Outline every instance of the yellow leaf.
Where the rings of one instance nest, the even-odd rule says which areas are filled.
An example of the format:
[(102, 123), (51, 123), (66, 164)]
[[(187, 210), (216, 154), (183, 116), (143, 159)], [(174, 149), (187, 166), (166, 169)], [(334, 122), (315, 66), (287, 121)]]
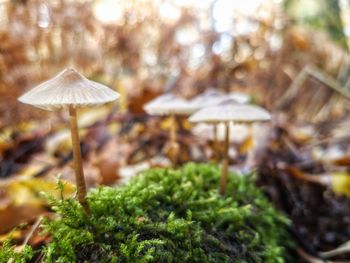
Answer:
[[(24, 205), (41, 206), (43, 203), (43, 199), (40, 193), (44, 193), (52, 195), (58, 198), (60, 197), (60, 193), (57, 189), (57, 183), (39, 178), (29, 178), (31, 179), (24, 178), (12, 180), (4, 187), (4, 192), (5, 190), (7, 196), (9, 196), (12, 201), (12, 204), (17, 205)], [(74, 191), (73, 185), (65, 181), (64, 196), (71, 195)]]
[(161, 123), (160, 125), (161, 129), (165, 130), (169, 130), (173, 124), (172, 119), (170, 116), (169, 118), (165, 118)]
[(21, 177), (26, 178), (31, 178), (35, 175), (40, 172), (45, 168), (47, 164), (41, 163), (34, 163), (36, 164), (31, 164), (27, 166), (22, 169), (21, 169), (20, 173)]
[(349, 173), (345, 173), (339, 172), (337, 173), (333, 173), (332, 176), (332, 187), (333, 191), (339, 194), (344, 194), (350, 196), (350, 175)]
[(244, 154), (251, 150), (254, 146), (254, 139), (252, 135), (249, 135), (240, 146), (239, 149), (240, 154)]
[(0, 236), (0, 242), (3, 242), (9, 239), (16, 239), (21, 237), (21, 231), (17, 229), (15, 229), (13, 230), (8, 233), (1, 235)]
[(187, 117), (183, 122), (182, 124), (185, 129), (190, 130), (193, 125), (191, 122), (190, 123)]

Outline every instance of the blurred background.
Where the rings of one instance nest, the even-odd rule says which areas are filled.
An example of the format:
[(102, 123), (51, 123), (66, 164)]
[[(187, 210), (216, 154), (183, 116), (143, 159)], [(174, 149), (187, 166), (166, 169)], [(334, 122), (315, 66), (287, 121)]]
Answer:
[[(122, 98), (106, 107), (80, 110), (80, 122), (85, 172), (89, 186), (124, 182), (138, 171), (153, 166), (169, 166), (165, 147), (171, 122), (166, 118), (147, 116), (143, 110), (144, 104), (167, 91), (187, 100), (209, 90), (243, 95), (249, 102), (261, 105), (274, 114), (270, 130), (261, 133), (253, 147), (253, 135), (243, 129), (238, 132), (242, 138), (231, 143), (231, 166), (246, 160), (248, 150), (254, 148), (259, 157), (255, 162), (259, 170), (258, 183), (279, 209), (284, 211), (294, 221), (291, 230), (300, 249), (298, 253), (303, 258), (317, 257), (319, 251), (331, 250), (350, 239), (350, 171), (350, 122), (349, 118), (350, 78), (350, 0), (108, 0), (84, 1), (62, 0), (0, 0), (0, 243), (14, 227), (23, 222), (33, 223), (38, 216), (50, 211), (46, 203), (39, 195), (39, 191), (54, 192), (56, 175), (61, 174), (63, 179), (74, 182), (71, 161), (72, 157), (66, 112), (47, 112), (19, 103), (17, 98), (32, 87), (52, 77), (65, 68), (73, 67), (90, 79), (103, 83), (119, 92)], [(178, 118), (180, 150), (179, 164), (189, 161), (212, 162), (211, 139), (195, 136), (192, 127), (185, 118)], [(32, 242), (34, 246), (44, 241), (37, 236)], [(25, 234), (19, 230), (15, 236), (20, 240)]]
[(123, 94), (122, 106), (132, 112), (141, 112), (143, 102), (162, 92), (171, 90), (187, 98), (191, 97), (210, 87), (226, 91), (245, 91), (270, 109), (278, 106), (287, 109), (297, 94), (291, 94), (281, 102), (282, 96), (301, 71), (308, 65), (316, 68), (323, 79), (329, 77), (334, 87), (324, 89), (328, 82), (307, 80), (307, 93), (318, 94), (311, 113), (317, 113), (335, 87), (346, 90), (346, 82), (349, 71), (348, 47), (350, 30), (349, 0), (254, 0), (240, 1), (220, 0), (186, 1), (181, 0), (95, 1), (36, 1), (2, 0), (0, 4), (0, 87), (1, 127), (15, 125), (24, 120), (43, 117), (43, 112), (32, 110), (16, 101), (18, 95), (70, 65), (90, 78), (107, 84)]

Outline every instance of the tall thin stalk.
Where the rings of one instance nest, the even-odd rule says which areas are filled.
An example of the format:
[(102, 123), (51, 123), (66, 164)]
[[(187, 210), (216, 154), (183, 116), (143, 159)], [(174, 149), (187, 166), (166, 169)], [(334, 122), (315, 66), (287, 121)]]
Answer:
[(179, 150), (179, 146), (177, 140), (177, 126), (175, 113), (170, 115), (171, 120), (170, 135), (170, 158), (172, 163), (172, 167), (175, 167), (177, 163)]
[(224, 151), (224, 156), (222, 166), (222, 173), (220, 183), (220, 194), (223, 195), (225, 194), (226, 190), (227, 179), (228, 173), (228, 163), (229, 159), (228, 155), (229, 145), (229, 122), (226, 122), (225, 125), (225, 132)]
[(78, 200), (87, 213), (89, 213), (90, 209), (87, 202), (86, 195), (87, 197), (86, 185), (84, 177), (84, 175), (82, 163), (82, 158), (80, 144), (78, 129), (77, 120), (77, 115), (76, 108), (72, 106), (69, 107), (70, 122), (71, 134), (73, 154), (74, 164), (75, 175), (77, 188), (77, 196)]
[(215, 161), (219, 161), (220, 157), (220, 153), (218, 135), (218, 124), (214, 124), (214, 147)]

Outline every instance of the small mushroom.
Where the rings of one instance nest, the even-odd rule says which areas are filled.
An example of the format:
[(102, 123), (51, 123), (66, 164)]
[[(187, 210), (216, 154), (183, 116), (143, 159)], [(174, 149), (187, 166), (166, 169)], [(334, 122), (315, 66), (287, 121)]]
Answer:
[(176, 138), (177, 134), (176, 115), (189, 115), (198, 110), (199, 109), (197, 104), (192, 103), (175, 95), (170, 93), (165, 94), (160, 96), (151, 101), (144, 106), (144, 109), (148, 114), (153, 115), (170, 116), (172, 122), (170, 130), (170, 150), (169, 148), (171, 162), (173, 167), (177, 164), (177, 157), (179, 153), (179, 145)]
[(46, 110), (57, 110), (63, 108), (69, 111), (72, 144), (77, 191), (77, 196), (78, 200), (86, 211), (89, 212), (89, 207), (86, 198), (86, 185), (83, 171), (80, 145), (77, 121), (77, 108), (85, 106), (91, 106), (100, 105), (117, 99), (120, 95), (111, 89), (99, 83), (89, 80), (73, 69), (65, 69), (53, 78), (44, 82), (21, 96), (18, 100), (23, 103), (29, 104), (36, 107)]
[[(232, 92), (227, 94), (223, 93), (220, 92), (213, 88), (208, 88), (204, 93), (200, 94), (194, 98), (193, 97), (192, 103), (196, 106), (198, 110), (202, 108), (204, 108), (221, 104), (226, 103), (232, 102), (240, 104), (245, 104), (250, 100), (249, 96), (243, 93), (237, 92)], [(214, 124), (213, 126), (214, 130), (214, 150), (216, 157), (216, 159), (219, 159), (219, 148), (218, 129), (218, 125)]]
[(224, 157), (222, 167), (222, 173), (220, 183), (220, 192), (223, 196), (225, 193), (227, 180), (228, 166), (228, 160), (229, 138), (230, 130), (229, 132), (230, 122), (237, 123), (251, 123), (259, 121), (266, 121), (271, 119), (270, 114), (264, 109), (260, 107), (253, 105), (247, 105), (235, 104), (231, 102), (226, 102), (226, 103), (215, 106), (202, 109), (190, 116), (189, 121), (198, 123), (199, 122), (209, 123), (213, 124), (224, 123), (225, 125)]

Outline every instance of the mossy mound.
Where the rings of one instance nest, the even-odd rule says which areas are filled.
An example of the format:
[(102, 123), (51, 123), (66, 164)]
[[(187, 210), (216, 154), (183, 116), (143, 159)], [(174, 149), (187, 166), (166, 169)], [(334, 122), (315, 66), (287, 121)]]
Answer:
[(52, 241), (41, 251), (46, 262), (241, 262), (285, 262), (285, 245), (289, 240), (285, 230), (288, 220), (274, 209), (261, 192), (254, 185), (248, 177), (241, 177), (230, 173), (228, 183), (227, 194), (224, 198), (218, 194), (220, 172), (217, 167), (209, 165), (200, 165), (192, 163), (176, 170), (164, 169), (151, 169), (134, 178), (129, 184), (119, 188), (102, 187), (89, 192), (89, 200), (91, 215), (87, 217), (81, 207), (74, 199), (60, 200), (52, 200), (53, 206), (60, 216), (56, 220), (46, 222), (45, 229), (52, 237)]

